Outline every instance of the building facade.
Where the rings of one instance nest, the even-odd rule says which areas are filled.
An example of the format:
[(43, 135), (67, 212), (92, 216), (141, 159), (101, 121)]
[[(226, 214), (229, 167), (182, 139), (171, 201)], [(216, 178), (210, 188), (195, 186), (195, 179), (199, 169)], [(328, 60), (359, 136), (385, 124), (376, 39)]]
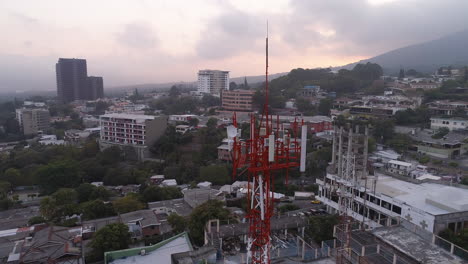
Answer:
[(456, 130), (460, 130), (467, 129), (468, 127), (468, 120), (459, 118), (442, 118), (434, 117), (430, 119), (431, 121), (431, 129), (435, 130), (443, 127), (447, 128), (451, 131)]
[(23, 108), (16, 110), (16, 118), (24, 135), (35, 135), (46, 130), (50, 127), (50, 112), (46, 109), (33, 109)]
[(197, 92), (200, 94), (210, 94), (214, 96), (220, 97), (222, 92), (222, 91), (229, 90), (229, 71), (211, 70), (200, 70), (198, 73), (198, 77)]
[(67, 103), (84, 98), (86, 93), (87, 87), (87, 63), (85, 59), (72, 59), (60, 58), (56, 66), (57, 93), (60, 102)]
[[(398, 224), (399, 219), (403, 219), (427, 231), (437, 234), (444, 229), (449, 228), (456, 232), (468, 226), (468, 190), (440, 184), (430, 183), (417, 184), (409, 181), (404, 181), (381, 173), (369, 171), (367, 166), (368, 162), (368, 129), (355, 125), (350, 124), (335, 128), (332, 160), (323, 179), (316, 179), (319, 186), (319, 192), (316, 198), (324, 203), (331, 214), (339, 212), (363, 223), (366, 228), (373, 228)], [(394, 162), (394, 173), (407, 170), (410, 165), (405, 163)]]
[(239, 90), (227, 91), (227, 90), (222, 92), (222, 107), (224, 110), (239, 111), (244, 111), (249, 112), (253, 110), (253, 96), (255, 92), (251, 90)]
[(104, 96), (103, 81), (103, 77), (101, 77), (91, 76), (87, 77), (87, 91), (86, 98), (89, 100), (94, 100), (105, 97)]
[(123, 149), (126, 156), (130, 159), (135, 159), (142, 160), (149, 155), (148, 147), (152, 146), (159, 137), (164, 134), (167, 126), (167, 117), (165, 116), (134, 115), (128, 114), (118, 114), (114, 113), (100, 116), (100, 124), (101, 128), (100, 137), (100, 145), (102, 149), (112, 146), (118, 146)]
[(103, 77), (87, 76), (87, 63), (85, 59), (76, 59), (60, 58), (56, 65), (56, 71), (57, 93), (59, 101), (63, 103), (68, 103), (77, 100), (94, 100), (103, 97)]

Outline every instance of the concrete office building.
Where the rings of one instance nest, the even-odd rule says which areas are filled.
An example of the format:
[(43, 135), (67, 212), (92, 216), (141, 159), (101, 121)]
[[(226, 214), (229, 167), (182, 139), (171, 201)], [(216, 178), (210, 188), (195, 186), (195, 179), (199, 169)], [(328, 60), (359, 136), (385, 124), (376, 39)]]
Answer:
[(77, 100), (93, 100), (103, 97), (103, 82), (102, 77), (87, 76), (87, 63), (85, 59), (76, 59), (60, 58), (56, 65), (57, 94), (60, 102), (67, 103)]
[(222, 108), (225, 110), (238, 111), (242, 111), (251, 112), (253, 109), (253, 96), (255, 92), (256, 91), (248, 90), (239, 90), (227, 91), (227, 90), (222, 92)]
[(197, 92), (200, 94), (210, 94), (214, 96), (220, 97), (222, 92), (222, 91), (229, 90), (229, 71), (211, 70), (200, 70), (198, 73), (198, 79)]
[(44, 131), (50, 127), (50, 112), (46, 109), (37, 109), (23, 108), (16, 110), (16, 118), (22, 130), (24, 135), (35, 135), (39, 133)]
[(105, 97), (104, 96), (103, 87), (103, 77), (91, 76), (87, 77), (87, 91), (86, 98), (89, 100), (94, 100)]
[(87, 89), (87, 65), (85, 59), (70, 59), (60, 58), (56, 66), (57, 89), (58, 97), (61, 102), (66, 103), (81, 99), (85, 97), (85, 92)]
[(142, 160), (149, 156), (148, 148), (153, 145), (156, 140), (165, 132), (167, 125), (167, 116), (157, 116), (112, 113), (100, 116), (100, 124), (101, 128), (100, 137), (100, 142), (101, 150), (113, 146), (119, 146), (124, 152), (127, 159), (132, 159)]

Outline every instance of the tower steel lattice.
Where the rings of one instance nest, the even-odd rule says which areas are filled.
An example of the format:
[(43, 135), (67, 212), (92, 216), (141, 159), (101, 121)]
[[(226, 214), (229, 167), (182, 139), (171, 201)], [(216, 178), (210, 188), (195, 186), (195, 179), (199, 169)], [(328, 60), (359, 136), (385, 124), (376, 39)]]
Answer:
[[(266, 40), (266, 64), (263, 114), (258, 120), (254, 114), (250, 115), (250, 138), (245, 140), (241, 139), (235, 113), (233, 117), (233, 125), (228, 128), (228, 136), (232, 138), (233, 178), (237, 175), (240, 170), (247, 171), (249, 184), (248, 193), (249, 210), (248, 215), (249, 225), (247, 246), (248, 250), (248, 263), (255, 263), (270, 264), (271, 239), (270, 220), (273, 214), (273, 185), (274, 181), (272, 171), (284, 171), (286, 182), (288, 178), (288, 169), (294, 167), (300, 167), (303, 172), (305, 168), (305, 147), (307, 128), (296, 120), (286, 130), (279, 122), (279, 116), (274, 123), (273, 118), (269, 113), (268, 91), (268, 33)], [(298, 139), (300, 125), (302, 125), (302, 135), (301, 140)]]

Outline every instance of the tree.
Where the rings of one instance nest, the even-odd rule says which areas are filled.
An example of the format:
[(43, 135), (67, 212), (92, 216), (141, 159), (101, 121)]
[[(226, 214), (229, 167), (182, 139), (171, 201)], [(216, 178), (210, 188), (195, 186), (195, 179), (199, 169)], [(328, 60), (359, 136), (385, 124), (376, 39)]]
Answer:
[(175, 187), (165, 187), (151, 186), (149, 187), (148, 187), (144, 190), (142, 195), (145, 202), (151, 202), (165, 200), (170, 200), (184, 197), (179, 188)]
[(122, 223), (114, 223), (108, 225), (97, 231), (92, 240), (90, 246), (93, 250), (93, 255), (97, 257), (102, 259), (105, 252), (119, 250), (128, 248), (131, 238), (129, 231), (128, 226)]
[(82, 218), (85, 220), (89, 220), (107, 217), (115, 215), (115, 211), (111, 203), (104, 203), (103, 201), (99, 200), (92, 200), (94, 201), (89, 201), (84, 203), (80, 205), (82, 213), (83, 213)]
[(169, 215), (167, 219), (168, 223), (170, 224), (172, 228), (175, 233), (180, 233), (184, 231), (187, 225), (187, 222), (185, 218), (181, 216), (174, 213), (173, 213)]
[(55, 199), (54, 199), (51, 197), (46, 197), (42, 199), (40, 203), (40, 211), (42, 216), (47, 220), (51, 220), (55, 219), (58, 215), (58, 206), (56, 203)]
[(318, 108), (318, 113), (321, 115), (326, 115), (326, 116), (330, 115), (330, 112), (333, 106), (333, 100), (329, 98), (325, 98), (327, 99), (321, 99)]
[(387, 140), (387, 144), (398, 152), (401, 152), (399, 153), (406, 151), (412, 144), (412, 140), (410, 136), (405, 134), (396, 133), (393, 137), (393, 138), (388, 141)]
[(10, 183), (11, 185), (16, 186), (18, 182), (21, 178), (21, 174), (20, 171), (14, 168), (8, 168), (3, 174), (1, 178), (1, 179)]
[(353, 68), (352, 72), (361, 80), (371, 81), (379, 79), (383, 74), (383, 71), (380, 65), (373, 63), (368, 62), (365, 64), (358, 64)]
[(198, 126), (199, 120), (196, 118), (191, 118), (188, 123), (190, 126), (194, 127)]
[(128, 195), (124, 197), (119, 199), (118, 199), (113, 203), (115, 211), (120, 214), (140, 210), (145, 208), (145, 205), (141, 202), (135, 197), (131, 195)]
[(292, 211), (300, 209), (297, 205), (291, 204), (287, 204), (283, 205), (279, 207), (278, 208), (280, 212), (280, 213), (284, 213), (290, 211)]
[(380, 142), (383, 143), (392, 138), (394, 134), (394, 124), (392, 120), (373, 119), (372, 121), (373, 129), (373, 134), (376, 139)]
[(90, 200), (91, 193), (93, 192), (96, 187), (94, 185), (87, 183), (83, 183), (85, 184), (80, 184), (76, 189), (78, 200), (79, 203), (85, 202), (89, 200)]
[(215, 185), (223, 185), (229, 183), (231, 179), (230, 179), (228, 170), (227, 170), (226, 166), (222, 165), (208, 165), (210, 166), (201, 167), (200, 172), (199, 180), (202, 181), (208, 181), (214, 184)]
[(234, 82), (230, 82), (229, 86), (229, 90), (236, 90), (237, 88), (237, 84)]
[(69, 188), (77, 187), (81, 181), (81, 174), (77, 162), (72, 160), (62, 160), (60, 161), (52, 162), (46, 165), (42, 165), (37, 171), (36, 174), (39, 181), (39, 184), (44, 193), (49, 194), (53, 192), (62, 187)]
[(204, 230), (207, 221), (212, 219), (227, 220), (229, 217), (229, 210), (224, 208), (223, 202), (216, 200), (210, 200), (195, 208), (190, 215), (190, 219), (188, 225), (189, 230), (191, 236), (196, 244), (201, 246), (203, 244)]
[(28, 225), (30, 226), (38, 224), (44, 223), (47, 221), (41, 216), (35, 216), (31, 217), (28, 221)]
[(306, 229), (306, 234), (312, 238), (313, 238), (316, 243), (320, 243), (320, 242), (333, 239), (333, 227), (339, 223), (339, 215), (329, 215), (327, 216), (315, 216), (309, 217), (309, 224)]
[(209, 94), (206, 94), (202, 97), (201, 102), (204, 107), (209, 107), (218, 106), (222, 103), (221, 102), (220, 98), (214, 96)]
[(209, 119), (206, 124), (207, 128), (210, 129), (216, 129), (218, 121), (218, 119), (214, 118), (209, 118)]
[(117, 146), (114, 146), (107, 148), (103, 151), (102, 151), (100, 156), (101, 160), (101, 163), (105, 165), (113, 165), (121, 161), (122, 161), (122, 153), (121, 149)]
[(7, 181), (0, 181), (0, 199), (4, 199), (6, 198), (8, 193), (11, 189), (11, 183)]
[(300, 97), (296, 99), (296, 106), (299, 111), (305, 113), (309, 114), (309, 113), (313, 114), (315, 107), (309, 102), (310, 101), (304, 98)]
[(174, 85), (170, 88), (169, 92), (169, 96), (172, 97), (178, 97), (181, 93), (178, 87)]

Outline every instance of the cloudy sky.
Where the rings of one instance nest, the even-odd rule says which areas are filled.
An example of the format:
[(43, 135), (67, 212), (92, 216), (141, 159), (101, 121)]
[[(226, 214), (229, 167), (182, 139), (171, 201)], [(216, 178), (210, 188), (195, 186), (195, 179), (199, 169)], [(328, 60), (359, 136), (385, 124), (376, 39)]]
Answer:
[(13, 90), (55, 90), (55, 63), (59, 57), (87, 58), (89, 75), (104, 76), (105, 86), (195, 80), (198, 69), (219, 69), (232, 71), (230, 76), (259, 75), (264, 73), (264, 42), (267, 19), (270, 27), (270, 73), (284, 72), (297, 67), (307, 68), (337, 66), (373, 56), (392, 49), (433, 39), (465, 29), (468, 25), (467, 20), (468, 1), (463, 0), (232, 0), (22, 0), (0, 0), (0, 91)]

